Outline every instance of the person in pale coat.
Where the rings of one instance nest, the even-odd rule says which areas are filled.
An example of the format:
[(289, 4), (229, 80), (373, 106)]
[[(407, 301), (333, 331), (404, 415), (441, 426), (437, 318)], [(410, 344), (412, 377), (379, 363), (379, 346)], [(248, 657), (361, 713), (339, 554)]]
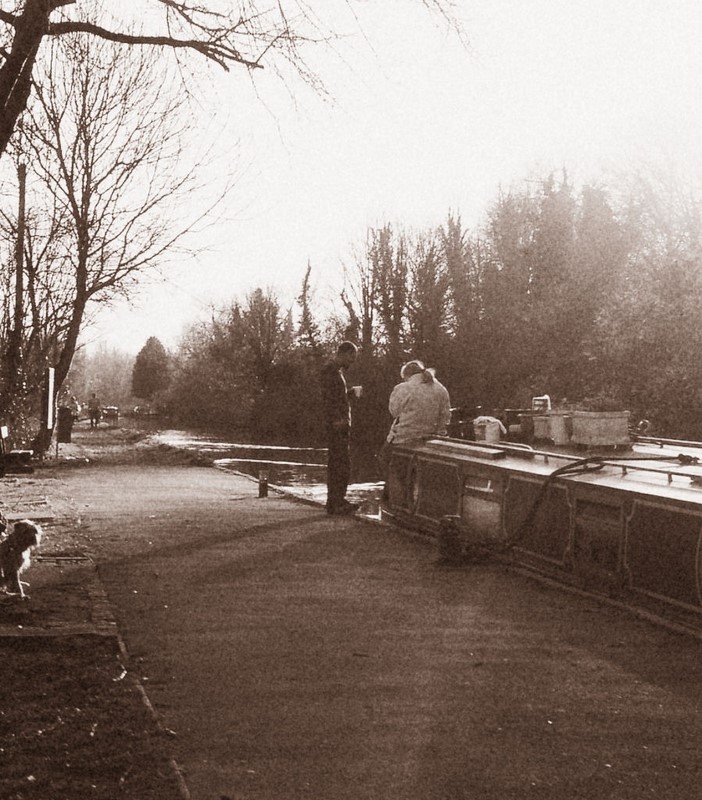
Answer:
[(394, 420), (387, 437), (387, 443), (397, 444), (432, 435), (445, 435), (451, 418), (449, 392), (436, 378), (433, 369), (425, 367), (421, 361), (413, 360), (406, 363), (401, 370), (402, 382), (393, 388), (389, 401), (389, 410)]
[(387, 501), (387, 477), (392, 449), (395, 445), (430, 436), (445, 435), (451, 418), (449, 391), (436, 379), (433, 368), (426, 368), (420, 360), (412, 360), (403, 365), (401, 372), (402, 383), (396, 385), (392, 390), (389, 401), (389, 410), (394, 419), (387, 437), (378, 455), (378, 459), (386, 484), (382, 498)]

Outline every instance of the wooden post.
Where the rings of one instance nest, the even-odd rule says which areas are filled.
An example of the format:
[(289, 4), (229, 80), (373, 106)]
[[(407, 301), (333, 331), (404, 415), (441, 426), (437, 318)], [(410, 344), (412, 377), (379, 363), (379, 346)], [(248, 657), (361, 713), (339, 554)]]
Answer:
[(25, 214), (26, 166), (23, 162), (17, 166), (18, 175), (19, 197), (16, 247), (15, 248), (15, 268), (16, 272), (15, 291), (15, 300), (12, 330), (9, 337), (7, 353), (8, 375), (7, 391), (9, 396), (14, 396), (20, 384), (22, 352), (22, 341), (24, 309), (24, 282), (23, 278), (24, 262)]

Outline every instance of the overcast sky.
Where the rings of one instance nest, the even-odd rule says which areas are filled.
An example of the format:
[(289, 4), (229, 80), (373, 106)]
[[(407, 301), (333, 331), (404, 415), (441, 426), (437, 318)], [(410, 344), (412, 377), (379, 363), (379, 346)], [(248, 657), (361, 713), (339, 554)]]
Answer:
[(175, 347), (183, 328), (215, 306), (243, 297), (257, 287), (272, 287), (286, 305), (294, 301), (309, 261), (318, 302), (327, 304), (342, 286), (342, 264), (352, 264), (354, 248), (362, 247), (368, 227), (388, 223), (417, 229), (441, 224), (450, 210), (460, 213), (466, 226), (477, 227), (499, 190), (565, 167), (576, 182), (606, 179), (610, 173), (656, 163), (696, 178), (702, 172), (702, 2), (687, 0), (456, 0), (470, 45), (466, 47), (416, 0), (378, 0), (364, 6), (357, 24), (342, 0), (327, 0), (330, 22), (350, 34), (333, 52), (316, 52), (314, 59), (335, 101), (332, 105), (300, 87), (294, 102), (270, 74), (258, 81), (258, 100), (245, 73), (216, 74), (211, 91), (217, 113), (197, 123), (219, 131), (219, 150), (241, 175), (220, 213), (227, 219), (202, 234), (207, 253), (169, 265), (168, 283), (144, 288), (131, 303), (104, 314), (85, 340), (136, 353), (150, 336), (156, 336), (168, 347)]

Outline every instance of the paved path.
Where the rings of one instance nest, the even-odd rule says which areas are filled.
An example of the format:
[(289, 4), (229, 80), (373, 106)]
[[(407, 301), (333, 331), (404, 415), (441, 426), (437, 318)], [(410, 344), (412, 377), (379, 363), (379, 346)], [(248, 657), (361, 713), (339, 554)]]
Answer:
[(275, 496), (258, 500), (256, 485), (244, 478), (200, 467), (102, 467), (68, 471), (64, 480), (79, 509), (122, 635), (163, 724), (176, 733), (172, 744), (194, 800), (488, 800), (633, 798), (690, 799), (702, 796), (699, 745), (702, 735), (702, 644), (593, 601), (546, 587), (494, 565), (442, 568), (431, 545), (378, 525), (324, 515), (320, 509)]

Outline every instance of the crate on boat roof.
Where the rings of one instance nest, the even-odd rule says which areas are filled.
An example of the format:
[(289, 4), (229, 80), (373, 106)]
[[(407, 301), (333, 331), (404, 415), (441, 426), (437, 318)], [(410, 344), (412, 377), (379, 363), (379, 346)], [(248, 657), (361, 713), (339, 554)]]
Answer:
[(628, 432), (630, 411), (573, 411), (571, 415), (572, 421), (572, 435), (571, 440), (573, 444), (588, 446), (600, 446), (604, 447), (630, 444), (630, 437)]

